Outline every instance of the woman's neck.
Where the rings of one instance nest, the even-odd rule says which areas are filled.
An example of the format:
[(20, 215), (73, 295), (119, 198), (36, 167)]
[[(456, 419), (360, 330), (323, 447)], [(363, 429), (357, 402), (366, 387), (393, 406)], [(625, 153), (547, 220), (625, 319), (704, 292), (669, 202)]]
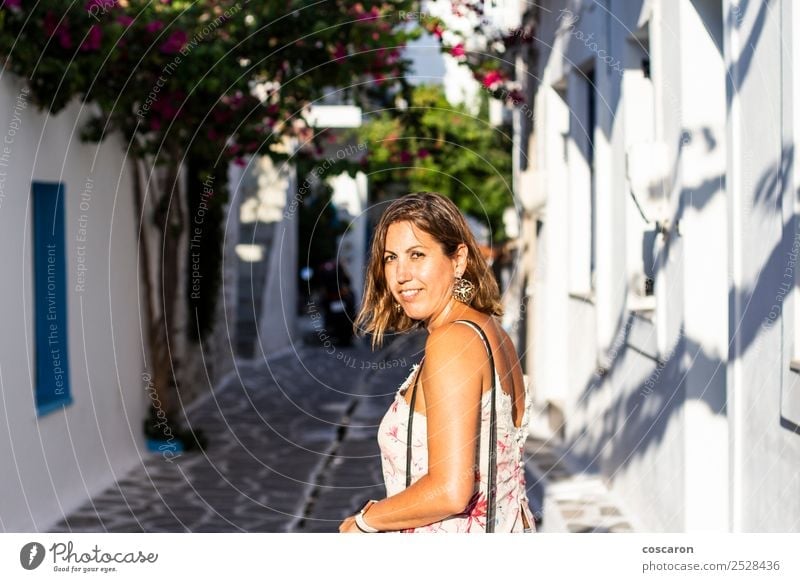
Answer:
[(459, 302), (453, 298), (450, 298), (444, 309), (437, 315), (431, 318), (426, 326), (429, 333), (435, 329), (448, 322), (459, 318), (463, 313), (467, 306), (464, 304)]

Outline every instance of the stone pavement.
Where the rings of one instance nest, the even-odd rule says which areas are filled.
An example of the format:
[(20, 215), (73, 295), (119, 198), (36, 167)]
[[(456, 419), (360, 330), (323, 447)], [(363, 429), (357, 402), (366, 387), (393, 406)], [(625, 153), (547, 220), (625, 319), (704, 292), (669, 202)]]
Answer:
[(326, 347), (300, 344), (278, 356), (257, 364), (240, 362), (236, 373), (224, 379), (212, 394), (188, 409), (187, 423), (204, 431), (210, 443), (205, 452), (184, 453), (170, 461), (155, 453), (143, 453), (144, 461), (114, 485), (60, 522), (52, 532), (244, 532), (336, 531), (339, 522), (366, 498), (384, 495), (376, 440), (376, 411), (387, 408), (397, 387), (419, 357), (424, 337), (404, 336), (376, 354), (364, 347)]
[(533, 474), (533, 478), (527, 482), (540, 488), (542, 515), (546, 516), (538, 531), (545, 533), (629, 533), (639, 530), (631, 516), (623, 508), (623, 504), (606, 486), (601, 477), (584, 473), (570, 457), (569, 450), (554, 438), (534, 434), (527, 439), (525, 450), (526, 466)]
[[(425, 334), (402, 336), (376, 354), (364, 346), (324, 348), (312, 340), (259, 363), (240, 363), (236, 373), (224, 379), (214, 393), (189, 408), (186, 419), (191, 426), (201, 428), (211, 441), (205, 452), (185, 453), (169, 461), (159, 454), (143, 453), (145, 462), (57, 525), (53, 532), (334, 532), (342, 518), (356, 511), (367, 499), (385, 496), (376, 437), (377, 425), (392, 400), (395, 390), (420, 358)], [(612, 502), (595, 490), (588, 497), (579, 485), (563, 488), (577, 478), (567, 470), (566, 457), (551, 438), (531, 438), (526, 445), (526, 468), (529, 499), (540, 531), (626, 531), (629, 524)]]

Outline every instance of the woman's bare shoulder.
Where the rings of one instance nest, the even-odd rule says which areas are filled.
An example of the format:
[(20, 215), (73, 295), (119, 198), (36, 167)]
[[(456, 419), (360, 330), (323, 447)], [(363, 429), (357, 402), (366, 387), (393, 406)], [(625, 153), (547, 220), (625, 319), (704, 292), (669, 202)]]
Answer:
[(461, 399), (471, 393), (470, 387), (474, 388), (474, 395), (476, 403), (480, 395), (487, 358), (487, 353), (479, 335), (466, 324), (448, 323), (432, 331), (427, 340), (425, 350), (425, 365), (422, 370), (422, 380), (424, 388), (426, 405), (430, 401)]
[(480, 365), (486, 357), (486, 350), (479, 334), (470, 326), (462, 323), (450, 322), (432, 331), (427, 340), (425, 348), (425, 354), (426, 362), (436, 361), (472, 369)]
[(437, 328), (430, 333), (426, 342), (426, 354), (428, 350), (447, 350), (460, 347), (467, 341), (473, 338), (481, 339), (474, 329), (469, 326), (454, 321), (445, 324)]

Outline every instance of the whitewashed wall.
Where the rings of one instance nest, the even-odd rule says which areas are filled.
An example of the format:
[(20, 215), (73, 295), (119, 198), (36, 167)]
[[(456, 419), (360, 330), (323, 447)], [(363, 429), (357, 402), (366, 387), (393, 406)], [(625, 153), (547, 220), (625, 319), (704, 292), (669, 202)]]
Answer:
[[(146, 394), (142, 377), (140, 323), (137, 313), (137, 272), (135, 223), (131, 179), (119, 140), (110, 137), (99, 147), (79, 143), (80, 105), (75, 104), (54, 118), (40, 114), (29, 101), (14, 125), (9, 168), (0, 205), (0, 246), (6, 271), (0, 290), (0, 435), (0, 531), (44, 531), (91, 496), (99, 492), (140, 462)], [(35, 353), (33, 287), (31, 181), (64, 182), (66, 191), (65, 216), (70, 373), (73, 404), (38, 418), (34, 401)], [(9, 136), (14, 112), (23, 85), (6, 73), (0, 80), (0, 135)], [(83, 290), (76, 290), (78, 245), (85, 244), (85, 283)], [(85, 243), (77, 241), (80, 215), (85, 215)]]
[(728, 217), (730, 224), (728, 243), (732, 250), (728, 266), (731, 274), (730, 317), (731, 364), (728, 371), (733, 489), (731, 504), (733, 528), (738, 531), (798, 531), (800, 527), (800, 432), (800, 406), (798, 373), (790, 368), (798, 353), (797, 292), (797, 219), (799, 191), (797, 147), (800, 106), (800, 47), (796, 38), (800, 17), (800, 6), (787, 0), (780, 2), (749, 2), (729, 3), (730, 23), (726, 30), (726, 64), (730, 74), (728, 92), (732, 112), (727, 134), (734, 145), (726, 159), (732, 207)]
[[(539, 84), (534, 95), (536, 177), (523, 183), (541, 188), (547, 199), (535, 257), (533, 371), (539, 403), (554, 402), (564, 412), (566, 441), (588, 472), (601, 473), (645, 527), (653, 531), (796, 531), (800, 522), (800, 434), (800, 386), (791, 362), (800, 360), (800, 329), (794, 309), (796, 280), (798, 176), (794, 144), (799, 125), (798, 43), (790, 32), (800, 23), (799, 9), (789, 1), (732, 3), (715, 0), (642, 1), (544, 2), (537, 31), (539, 62), (528, 64)], [(641, 296), (643, 232), (657, 226), (665, 231), (655, 238), (655, 296)], [(594, 129), (588, 128), (586, 112), (587, 71), (593, 68), (596, 92)], [(594, 179), (585, 142), (590, 135), (594, 144)], [(595, 277), (588, 269), (594, 229)], [(645, 223), (631, 196), (632, 188), (650, 224)], [(649, 80), (640, 60), (649, 54)], [(594, 213), (589, 212), (593, 182), (595, 199)]]

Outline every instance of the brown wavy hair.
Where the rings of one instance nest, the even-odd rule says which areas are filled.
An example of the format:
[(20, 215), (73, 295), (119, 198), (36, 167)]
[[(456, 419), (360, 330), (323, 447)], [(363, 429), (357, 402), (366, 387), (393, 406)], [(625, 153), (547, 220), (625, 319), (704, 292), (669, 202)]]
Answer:
[(437, 193), (419, 192), (406, 195), (393, 201), (382, 215), (373, 235), (367, 268), (365, 289), (361, 308), (354, 323), (355, 330), (358, 335), (372, 334), (372, 348), (381, 346), (387, 330), (403, 332), (418, 326), (419, 322), (408, 317), (403, 310), (394, 310), (395, 301), (386, 283), (383, 258), (388, 228), (393, 223), (408, 221), (437, 240), (448, 257), (454, 257), (459, 244), (466, 244), (468, 251), (467, 265), (462, 277), (474, 283), (477, 289), (471, 307), (486, 314), (500, 316), (503, 312), (498, 285), (494, 276), (480, 252), (478, 245), (464, 217), (456, 205), (449, 199)]

